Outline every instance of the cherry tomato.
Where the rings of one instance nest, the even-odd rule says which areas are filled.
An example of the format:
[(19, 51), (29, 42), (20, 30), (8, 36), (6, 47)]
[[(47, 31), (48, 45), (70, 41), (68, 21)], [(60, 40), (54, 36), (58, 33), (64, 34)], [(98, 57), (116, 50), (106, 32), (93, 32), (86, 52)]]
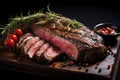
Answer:
[(7, 48), (11, 48), (15, 46), (15, 43), (13, 39), (9, 38), (5, 40), (4, 43), (4, 47)]
[(15, 32), (14, 33), (19, 37), (21, 37), (23, 34), (22, 30), (19, 28), (15, 29)]
[(14, 40), (14, 42), (17, 42), (18, 41), (18, 37), (14, 34), (10, 34), (9, 37), (10, 38)]

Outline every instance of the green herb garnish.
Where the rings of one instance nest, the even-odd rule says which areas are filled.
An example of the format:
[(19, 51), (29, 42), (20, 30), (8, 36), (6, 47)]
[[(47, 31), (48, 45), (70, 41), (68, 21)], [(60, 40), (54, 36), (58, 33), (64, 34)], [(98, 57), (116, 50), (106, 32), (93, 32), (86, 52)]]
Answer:
[[(1, 35), (3, 35), (3, 37), (5, 37), (9, 34), (10, 34), (11, 31), (16, 28), (21, 27), (22, 27), (27, 24), (28, 25), (32, 23), (35, 23), (39, 25), (44, 24), (49, 21), (51, 21), (57, 19), (57, 23), (58, 25), (62, 25), (66, 27), (78, 28), (79, 27), (83, 26), (83, 24), (74, 19), (74, 20), (64, 17), (60, 14), (58, 14), (54, 12), (52, 12), (49, 8), (49, 6), (47, 6), (47, 9), (48, 11), (44, 13), (42, 10), (36, 13), (32, 14), (28, 13), (28, 15), (27, 16), (23, 16), (22, 13), (20, 17), (16, 16), (15, 18), (10, 18), (10, 22), (6, 25), (1, 27), (0, 29), (2, 30)], [(39, 19), (43, 18), (44, 16), (44, 19), (39, 21), (38, 19)]]

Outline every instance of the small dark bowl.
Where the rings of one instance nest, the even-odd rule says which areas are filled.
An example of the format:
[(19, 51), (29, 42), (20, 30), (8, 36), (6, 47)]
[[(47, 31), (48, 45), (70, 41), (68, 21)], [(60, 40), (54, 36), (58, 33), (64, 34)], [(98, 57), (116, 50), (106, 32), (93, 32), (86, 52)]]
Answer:
[[(112, 23), (101, 23), (94, 26), (94, 31), (102, 37), (103, 39), (104, 44), (108, 46), (112, 46), (116, 45), (117, 41), (117, 38), (120, 34), (120, 26), (116, 24)], [(104, 27), (110, 27), (110, 28), (115, 30), (117, 33), (115, 34), (102, 34), (97, 31), (102, 28)]]

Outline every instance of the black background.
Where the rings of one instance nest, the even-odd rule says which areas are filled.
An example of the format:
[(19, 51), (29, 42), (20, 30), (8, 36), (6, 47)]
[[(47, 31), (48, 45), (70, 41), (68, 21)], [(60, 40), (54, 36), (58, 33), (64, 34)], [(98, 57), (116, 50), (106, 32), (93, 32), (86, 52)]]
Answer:
[[(115, 0), (99, 0), (95, 1), (89, 0), (56, 0), (14, 0), (16, 1), (8, 0), (1, 0), (0, 3), (0, 23), (1, 25), (5, 25), (9, 22), (8, 18), (12, 17), (11, 16), (15, 17), (15, 15), (16, 15), (20, 16), (21, 12), (22, 12), (24, 16), (27, 15), (28, 11), (32, 12), (30, 13), (36, 12), (43, 8), (46, 10), (47, 5), (50, 4), (50, 9), (55, 12), (59, 13), (67, 17), (74, 19), (74, 18), (81, 22), (87, 26), (92, 29), (96, 24), (104, 22), (119, 24), (120, 24), (120, 16), (119, 1)], [(4, 70), (0, 70), (0, 71), (2, 78), (19, 79), (26, 79), (28, 78), (36, 80), (33, 78), (28, 74), (25, 75), (21, 73), (17, 73), (12, 71)], [(120, 69), (119, 68), (117, 75), (117, 79), (115, 80), (120, 80), (120, 76), (119, 78), (120, 73)], [(42, 77), (40, 79), (46, 79), (48, 78)], [(2, 76), (7, 76), (6, 75), (10, 77), (4, 77)], [(14, 77), (15, 75), (16, 77), (16, 78)]]
[(3, 25), (8, 23), (8, 18), (12, 16), (15, 17), (15, 15), (21, 16), (20, 15), (22, 11), (23, 15), (26, 15), (28, 12), (29, 10), (32, 14), (35, 10), (36, 12), (43, 8), (46, 9), (46, 7), (49, 3), (50, 5), (50, 9), (55, 12), (62, 14), (65, 16), (72, 18), (75, 18), (80, 21), (87, 25), (92, 27), (94, 25), (101, 22), (111, 22), (120, 23), (120, 18), (119, 14), (120, 12), (119, 8), (119, 4), (118, 0), (99, 0), (95, 1), (91, 0), (28, 0), (14, 0), (16, 1), (9, 0), (11, 1), (6, 0), (2, 0), (0, 3), (0, 24), (2, 24)]

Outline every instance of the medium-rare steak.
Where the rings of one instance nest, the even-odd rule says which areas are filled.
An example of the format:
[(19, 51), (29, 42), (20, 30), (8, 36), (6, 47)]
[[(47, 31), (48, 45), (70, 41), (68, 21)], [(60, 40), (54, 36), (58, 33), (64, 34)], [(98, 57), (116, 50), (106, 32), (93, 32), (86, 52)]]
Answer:
[[(78, 50), (76, 46), (69, 41), (59, 36), (52, 33), (53, 32), (48, 31), (48, 29), (42, 28), (44, 29), (39, 28), (41, 29), (37, 29), (35, 32), (35, 34), (39, 34), (36, 36), (40, 36), (39, 37), (44, 39), (48, 41), (58, 47), (64, 52), (66, 52), (66, 55), (67, 53), (69, 57), (74, 60), (77, 60), (78, 54)], [(73, 53), (74, 53), (74, 54), (73, 55)], [(69, 54), (70, 54), (70, 55), (69, 56)]]
[(39, 37), (34, 37), (30, 39), (22, 46), (21, 47), (25, 54), (26, 52), (27, 54), (27, 52), (29, 49), (30, 48), (37, 42), (40, 40)]
[(34, 58), (33, 57), (38, 49), (44, 44), (44, 40), (39, 40), (39, 41), (32, 45), (31, 46), (27, 53), (28, 54), (30, 58)]
[(55, 58), (61, 54), (62, 52), (58, 49), (57, 49), (52, 46), (50, 47), (49, 47), (47, 51), (43, 54), (46, 60), (49, 62), (53, 61), (54, 59)]
[(46, 52), (46, 51), (49, 47), (50, 46), (49, 43), (46, 43), (42, 45), (36, 53), (35, 55), (38, 57), (38, 60), (41, 56), (41, 54)]
[(21, 37), (20, 36), (19, 42), (15, 45), (17, 46), (17, 50), (19, 50), (20, 46), (24, 45), (24, 44), (27, 40), (32, 38), (33, 37), (31, 33), (26, 33), (26, 34)]
[(56, 47), (50, 43), (44, 40), (39, 38), (39, 37), (34, 35), (30, 33), (27, 33), (25, 34), (20, 38), (19, 42), (18, 42), (16, 47), (19, 48), (19, 49), (21, 52), (22, 53), (30, 58), (33, 58), (37, 60), (42, 63), (45, 62), (45, 63), (49, 63), (57, 59), (58, 59), (58, 58), (62, 53), (63, 52)]
[(71, 59), (76, 61), (85, 62), (91, 63), (99, 60), (103, 60), (106, 56), (106, 48), (102, 43), (101, 37), (96, 34), (96, 33), (89, 29), (84, 25), (83, 25), (80, 27), (72, 28), (74, 27), (68, 27), (63, 25), (57, 24), (56, 20), (57, 21), (58, 21), (56, 17), (54, 20), (50, 21), (46, 22), (48, 23), (38, 25), (34, 24), (32, 24), (31, 28), (34, 34), (47, 41), (58, 47), (62, 52), (66, 53), (67, 56)]
[(33, 36), (32, 35), (31, 33), (26, 33), (24, 36), (20, 37), (18, 44), (17, 42), (17, 47), (22, 43), (24, 39), (25, 39), (29, 36)]
[(27, 42), (28, 41), (33, 38), (33, 36), (29, 36), (24, 39), (23, 40), (21, 44), (16, 48), (22, 53), (24, 52), (23, 47)]
[[(88, 28), (83, 24), (75, 20), (70, 19), (63, 16), (55, 13), (49, 10), (49, 8), (48, 7), (48, 12), (44, 12), (46, 13), (41, 12), (31, 15), (23, 17), (21, 17), (13, 18), (11, 22), (3, 28), (2, 34), (3, 34), (7, 37), (14, 29), (19, 27), (20, 28), (23, 30), (24, 34), (26, 33), (29, 33), (19, 38), (20, 41), (18, 41), (17, 46), (18, 50), (23, 51), (23, 53), (28, 54), (26, 53), (30, 50), (29, 56), (32, 57), (34, 57), (34, 55), (38, 56), (38, 59), (41, 58), (41, 55), (45, 57), (48, 61), (51, 61), (60, 52), (65, 53), (65, 57), (67, 55), (68, 58), (79, 62), (86, 62), (90, 63), (102, 60), (107, 56), (106, 51), (106, 46), (104, 46), (102, 42), (102, 38), (93, 31)], [(42, 44), (44, 45), (40, 46), (39, 45), (39, 50), (36, 43), (37, 42), (40, 40), (34, 41), (37, 39), (33, 40), (33, 38), (36, 36), (45, 41), (45, 43), (48, 43), (49, 45)], [(55, 49), (52, 47), (51, 49), (50, 47), (53, 46), (58, 49), (58, 52), (54, 51)], [(34, 35), (28, 34), (30, 33), (31, 33)], [(35, 46), (33, 45), (36, 44)], [(50, 48), (50, 50), (48, 49)]]

